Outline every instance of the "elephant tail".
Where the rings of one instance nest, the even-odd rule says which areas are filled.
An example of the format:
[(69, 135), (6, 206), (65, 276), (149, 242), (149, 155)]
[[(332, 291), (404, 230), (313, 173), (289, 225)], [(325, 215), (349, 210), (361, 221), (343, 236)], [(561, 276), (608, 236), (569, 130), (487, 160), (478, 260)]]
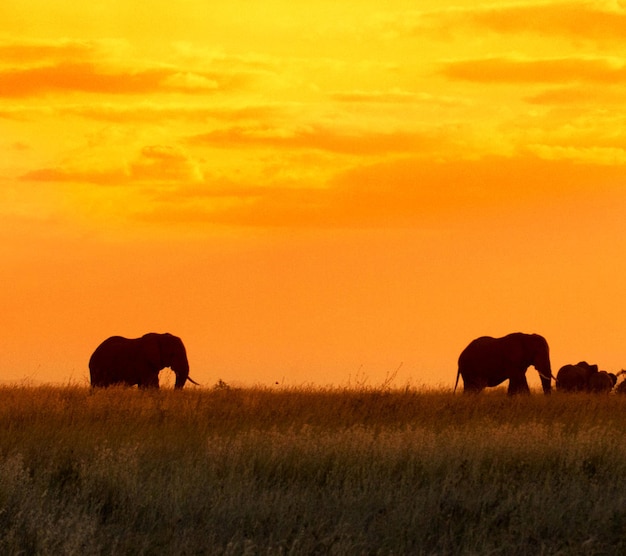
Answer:
[(453, 395), (456, 391), (458, 384), (460, 373), (460, 367), (457, 372), (457, 374), (454, 388), (453, 393)]

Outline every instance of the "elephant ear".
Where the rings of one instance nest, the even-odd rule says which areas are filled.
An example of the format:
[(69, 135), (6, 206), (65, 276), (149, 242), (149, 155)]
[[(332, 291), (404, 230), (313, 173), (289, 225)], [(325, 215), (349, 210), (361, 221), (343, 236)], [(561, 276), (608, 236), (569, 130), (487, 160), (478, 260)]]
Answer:
[(590, 364), (585, 361), (580, 361), (576, 366), (586, 369), (587, 371), (588, 372), (592, 374), (598, 372), (599, 369), (597, 364)]
[(163, 367), (161, 361), (161, 353), (159, 339), (157, 335), (153, 333), (150, 333), (143, 336), (143, 348), (146, 359), (152, 367), (160, 371)]

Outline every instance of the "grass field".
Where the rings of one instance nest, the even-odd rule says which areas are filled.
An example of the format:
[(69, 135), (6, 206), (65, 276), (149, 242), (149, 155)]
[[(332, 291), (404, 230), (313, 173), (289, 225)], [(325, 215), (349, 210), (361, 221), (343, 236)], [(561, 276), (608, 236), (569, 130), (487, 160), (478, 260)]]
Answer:
[(0, 554), (8, 554), (466, 554), (626, 554), (626, 396), (542, 395), (510, 399), (501, 391), (474, 396), (413, 390), (220, 389), (146, 392), (130, 389), (89, 390), (83, 387), (0, 387)]

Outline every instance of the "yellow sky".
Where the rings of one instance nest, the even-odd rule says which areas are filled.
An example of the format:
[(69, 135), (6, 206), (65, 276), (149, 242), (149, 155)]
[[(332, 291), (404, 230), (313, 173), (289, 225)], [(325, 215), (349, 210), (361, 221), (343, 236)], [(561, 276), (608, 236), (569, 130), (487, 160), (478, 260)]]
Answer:
[(552, 346), (553, 368), (585, 358), (612, 372), (626, 366), (623, 331), (626, 224), (626, 142), (624, 104), (626, 89), (626, 5), (616, 1), (513, 2), (317, 1), (114, 1), (77, 4), (62, 0), (6, 0), (0, 4), (0, 247), (2, 261), (0, 369), (6, 380), (86, 381), (90, 351), (108, 335), (138, 336), (150, 330), (178, 333), (187, 345), (193, 377), (200, 382), (315, 384), (380, 383), (398, 368), (397, 383), (452, 385), (459, 351), (474, 337), (520, 331), (542, 333)]

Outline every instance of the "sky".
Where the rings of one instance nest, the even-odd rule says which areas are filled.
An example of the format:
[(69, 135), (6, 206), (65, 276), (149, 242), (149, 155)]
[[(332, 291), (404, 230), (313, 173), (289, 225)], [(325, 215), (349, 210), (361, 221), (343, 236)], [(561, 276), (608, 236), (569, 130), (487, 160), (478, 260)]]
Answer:
[[(626, 3), (615, 1), (476, 2), (463, 0), (317, 0), (212, 0), (113, 0), (78, 3), (65, 0), (4, 0), (0, 5), (0, 318), (0, 381), (87, 384), (89, 354), (109, 335), (137, 337), (147, 332), (172, 332), (185, 341), (193, 378), (202, 384), (375, 386), (385, 384), (452, 388), (460, 352), (474, 337), (519, 331), (543, 334), (551, 347), (552, 368), (586, 359), (613, 373), (626, 366), (626, 56)], [(531, 368), (528, 382), (540, 384)]]

